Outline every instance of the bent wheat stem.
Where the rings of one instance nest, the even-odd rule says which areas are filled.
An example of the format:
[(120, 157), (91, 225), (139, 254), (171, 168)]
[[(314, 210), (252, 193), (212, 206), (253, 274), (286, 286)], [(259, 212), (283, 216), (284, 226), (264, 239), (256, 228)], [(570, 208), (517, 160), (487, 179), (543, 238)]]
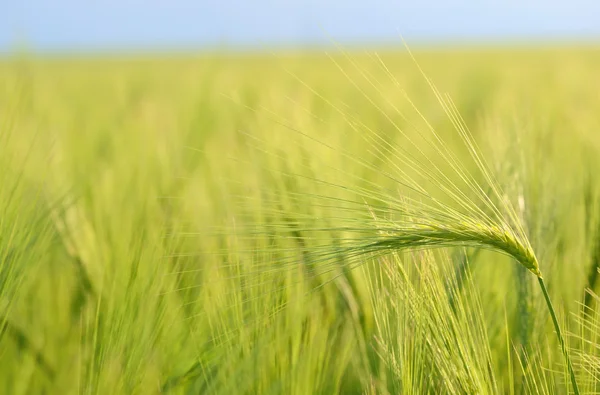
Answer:
[(569, 372), (571, 382), (575, 394), (579, 395), (579, 391), (573, 367), (561, 332), (557, 317), (552, 303), (549, 296), (543, 277), (539, 276), (538, 278), (538, 282), (542, 291), (549, 311), (553, 322), (562, 351), (566, 361)]

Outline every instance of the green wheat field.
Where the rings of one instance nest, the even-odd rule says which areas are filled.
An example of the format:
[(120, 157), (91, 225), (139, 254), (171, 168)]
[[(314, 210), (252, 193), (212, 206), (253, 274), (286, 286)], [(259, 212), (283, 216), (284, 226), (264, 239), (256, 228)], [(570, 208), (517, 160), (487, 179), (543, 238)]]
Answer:
[(46, 57), (11, 56), (0, 61), (0, 394), (591, 394), (600, 391), (600, 115), (600, 53), (594, 48), (521, 48), (476, 49), (349, 51), (339, 47), (326, 51), (266, 54), (220, 53), (192, 56)]

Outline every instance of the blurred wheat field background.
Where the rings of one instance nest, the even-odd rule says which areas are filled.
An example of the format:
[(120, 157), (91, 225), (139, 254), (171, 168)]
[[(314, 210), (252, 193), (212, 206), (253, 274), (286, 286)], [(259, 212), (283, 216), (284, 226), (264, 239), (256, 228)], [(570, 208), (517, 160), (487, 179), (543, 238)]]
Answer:
[[(400, 174), (452, 208), (453, 203), (426, 170), (436, 168), (450, 183), (462, 183), (451, 164), (419, 131), (434, 128), (446, 147), (485, 190), (485, 183), (419, 67), (441, 92), (450, 95), (503, 194), (503, 199), (514, 207), (538, 260), (562, 326), (582, 394), (600, 391), (600, 309), (598, 305), (600, 254), (600, 76), (600, 54), (595, 49), (523, 49), (414, 51), (418, 64), (404, 51), (307, 53), (270, 55), (221, 54), (173, 58), (5, 58), (0, 64), (0, 361), (1, 392), (13, 394), (310, 393), (572, 393), (567, 369), (535, 276), (508, 256), (480, 246), (458, 243), (452, 247), (367, 250), (357, 237), (378, 232), (396, 220), (389, 205), (421, 200), (409, 185), (398, 182)], [(401, 152), (428, 160), (417, 168), (402, 160)], [(410, 219), (418, 223), (419, 210)]]

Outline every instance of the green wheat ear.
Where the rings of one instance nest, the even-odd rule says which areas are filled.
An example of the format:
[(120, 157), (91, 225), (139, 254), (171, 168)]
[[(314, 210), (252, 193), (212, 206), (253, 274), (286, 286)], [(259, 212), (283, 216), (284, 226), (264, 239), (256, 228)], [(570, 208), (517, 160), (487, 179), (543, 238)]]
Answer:
[[(526, 234), (520, 217), (500, 188), (460, 114), (449, 96), (441, 94), (413, 58), (416, 64), (467, 150), (471, 167), (477, 170), (477, 177), (469, 171), (462, 156), (460, 160), (405, 94), (405, 99), (420, 117), (425, 126), (410, 133), (399, 126), (375, 101), (370, 98), (333, 58), (331, 59), (348, 79), (396, 130), (405, 140), (405, 146), (398, 147), (391, 144), (357, 118), (325, 100), (335, 110), (342, 113), (351, 128), (364, 138), (366, 144), (370, 144), (376, 152), (393, 162), (394, 174), (389, 176), (412, 195), (399, 198), (381, 190), (373, 183), (364, 188), (356, 188), (353, 184), (339, 187), (353, 190), (365, 201), (373, 202), (377, 209), (368, 204), (370, 223), (363, 218), (345, 217), (346, 224), (340, 228), (347, 236), (340, 246), (346, 256), (355, 257), (357, 266), (365, 254), (375, 256), (405, 249), (457, 246), (483, 247), (507, 254), (536, 276), (545, 299), (570, 376), (570, 380), (576, 395), (579, 391), (571, 362), (562, 334), (555, 311), (548, 294), (538, 260)], [(346, 53), (347, 61), (359, 71), (366, 83), (380, 93), (380, 86), (368, 73), (364, 73)], [(326, 247), (314, 255), (326, 266), (330, 266), (333, 255)], [(444, 163), (441, 167), (417, 142), (425, 142)], [(351, 153), (342, 152), (360, 167), (378, 171), (367, 162), (353, 158)], [(399, 116), (407, 120), (395, 104), (388, 101), (387, 105), (397, 111)], [(399, 85), (382, 61), (378, 58), (384, 69), (393, 82)], [(311, 91), (322, 98), (315, 90)]]
[[(278, 147), (269, 148), (269, 140), (246, 136), (267, 146), (259, 148), (258, 158), (275, 158), (279, 165), (265, 169), (272, 176), (278, 174), (285, 180), (302, 178), (298, 171), (306, 170), (305, 179), (320, 184), (316, 193), (293, 190), (262, 191), (268, 196), (271, 191), (275, 197), (273, 201), (267, 200), (264, 214), (270, 221), (267, 228), (257, 222), (247, 230), (250, 237), (278, 237), (300, 232), (311, 235), (301, 247), (291, 247), (285, 243), (269, 246), (270, 253), (285, 258), (258, 264), (257, 271), (272, 271), (273, 267), (288, 268), (299, 263), (293, 252), (302, 249), (302, 264), (306, 265), (311, 276), (325, 275), (339, 269), (340, 256), (344, 257), (344, 264), (351, 268), (363, 264), (367, 257), (380, 257), (400, 250), (445, 247), (473, 247), (490, 249), (509, 255), (538, 278), (569, 371), (574, 393), (580, 393), (556, 315), (545, 285), (539, 263), (519, 216), (500, 188), (462, 118), (449, 96), (440, 93), (425, 73), (421, 72), (468, 154), (459, 158), (405, 94), (404, 98), (419, 120), (417, 127), (405, 117), (397, 103), (386, 99), (381, 84), (342, 51), (365, 83), (383, 98), (386, 110), (364, 92), (356, 80), (335, 59), (330, 58), (348, 80), (391, 126), (402, 143), (394, 145), (366, 124), (356, 115), (334, 104), (293, 74), (315, 97), (340, 114), (357, 139), (390, 165), (383, 169), (344, 147), (331, 145), (282, 122), (280, 118), (274, 117), (276, 123), (292, 131), (302, 141), (318, 145), (320, 152), (343, 157), (348, 166), (343, 169), (332, 168), (324, 161), (318, 167), (339, 172), (330, 178), (313, 175), (314, 168), (297, 159), (293, 174), (280, 165), (294, 156), (292, 151), (282, 156)], [(296, 213), (292, 225), (288, 219), (289, 213), (273, 204), (285, 199), (307, 207), (307, 212)], [(400, 190), (398, 194), (383, 189), (376, 181), (358, 176), (365, 171), (392, 180)], [(384, 71), (395, 85), (399, 86), (394, 76), (376, 55)], [(323, 220), (316, 226), (314, 219), (331, 218), (332, 227), (323, 227)], [(409, 126), (401, 127), (397, 118), (404, 119)], [(397, 112), (395, 119), (390, 116), (389, 108)], [(337, 234), (335, 243), (326, 235)], [(325, 212), (310, 212), (325, 207)]]

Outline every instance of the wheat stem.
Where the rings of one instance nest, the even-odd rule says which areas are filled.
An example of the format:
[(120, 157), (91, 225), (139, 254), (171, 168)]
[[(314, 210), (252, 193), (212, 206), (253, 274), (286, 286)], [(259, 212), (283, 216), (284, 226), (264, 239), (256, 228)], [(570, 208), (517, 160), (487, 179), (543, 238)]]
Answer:
[(580, 395), (573, 367), (563, 338), (555, 311), (551, 301), (543, 278), (539, 275), (538, 281), (542, 290), (549, 311), (553, 322), (560, 345), (566, 361), (570, 376), (571, 381), (575, 395)]

